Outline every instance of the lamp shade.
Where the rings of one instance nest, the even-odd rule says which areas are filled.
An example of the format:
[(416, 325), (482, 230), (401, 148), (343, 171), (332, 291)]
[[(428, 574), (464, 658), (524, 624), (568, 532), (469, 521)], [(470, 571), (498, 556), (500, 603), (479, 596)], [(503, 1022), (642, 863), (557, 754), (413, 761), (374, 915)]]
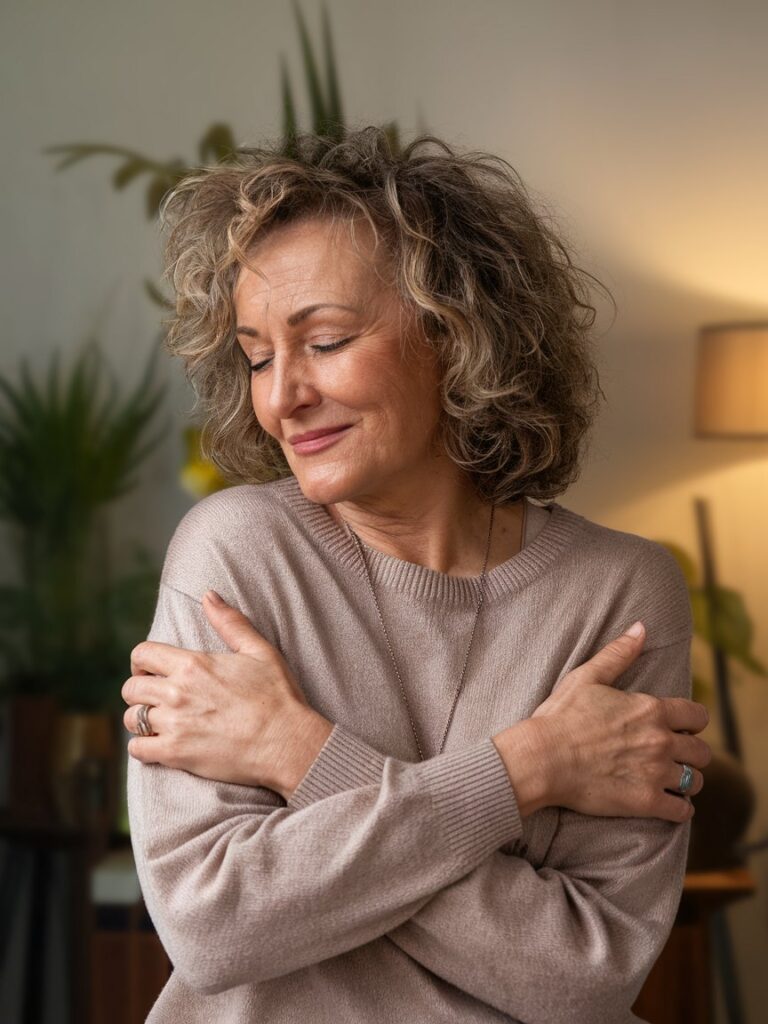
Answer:
[(737, 323), (705, 326), (700, 329), (698, 342), (695, 393), (695, 434), (700, 437), (754, 439), (768, 439), (768, 323)]

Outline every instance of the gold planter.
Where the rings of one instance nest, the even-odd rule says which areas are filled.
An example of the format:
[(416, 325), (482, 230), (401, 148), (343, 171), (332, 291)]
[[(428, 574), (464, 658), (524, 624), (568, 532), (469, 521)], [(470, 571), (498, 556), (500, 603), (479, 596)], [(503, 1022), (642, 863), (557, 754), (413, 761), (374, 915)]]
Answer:
[(54, 802), (60, 820), (66, 824), (91, 832), (96, 845), (106, 844), (115, 821), (119, 770), (119, 757), (116, 724), (111, 714), (97, 712), (61, 712), (56, 724), (52, 754), (52, 777)]

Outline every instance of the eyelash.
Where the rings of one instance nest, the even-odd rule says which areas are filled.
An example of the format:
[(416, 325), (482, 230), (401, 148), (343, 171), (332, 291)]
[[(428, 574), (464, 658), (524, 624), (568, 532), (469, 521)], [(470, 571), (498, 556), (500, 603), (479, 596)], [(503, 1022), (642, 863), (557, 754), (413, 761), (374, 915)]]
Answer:
[[(317, 352), (328, 352), (342, 347), (354, 339), (351, 336), (334, 342), (325, 346), (317, 345), (312, 346)], [(268, 365), (269, 359), (250, 365), (251, 373), (258, 373)]]

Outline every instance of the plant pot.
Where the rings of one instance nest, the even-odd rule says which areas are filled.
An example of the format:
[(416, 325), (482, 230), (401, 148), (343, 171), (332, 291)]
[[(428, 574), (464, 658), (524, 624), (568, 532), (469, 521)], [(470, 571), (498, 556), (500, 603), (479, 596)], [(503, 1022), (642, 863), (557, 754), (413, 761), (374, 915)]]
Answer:
[(110, 714), (103, 712), (62, 712), (57, 719), (52, 754), (52, 777), (54, 801), (60, 821), (70, 826), (83, 829), (92, 834), (92, 838), (97, 848), (106, 845), (116, 815), (119, 766), (119, 753), (114, 719)]
[(7, 782), (3, 801), (12, 819), (30, 821), (47, 821), (55, 814), (51, 785), (51, 751), (57, 713), (57, 702), (52, 696), (16, 694), (9, 699), (6, 706), (7, 738)]
[(756, 798), (754, 786), (741, 761), (724, 751), (714, 751), (709, 765), (703, 770), (704, 786), (700, 793), (692, 798), (695, 810), (691, 825), (691, 836), (687, 866), (689, 871), (715, 871), (746, 866), (744, 859), (735, 848), (744, 838), (754, 813)]

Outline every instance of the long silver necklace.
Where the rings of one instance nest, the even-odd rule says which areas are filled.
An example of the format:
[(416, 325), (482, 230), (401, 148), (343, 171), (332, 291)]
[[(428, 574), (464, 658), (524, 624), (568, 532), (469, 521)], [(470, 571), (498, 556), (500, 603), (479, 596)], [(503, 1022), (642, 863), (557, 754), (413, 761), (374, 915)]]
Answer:
[[(363, 566), (368, 585), (371, 592), (393, 666), (399, 683), (400, 689), (416, 744), (420, 759), (424, 761), (424, 756), (402, 678), (398, 667), (393, 648), (382, 614), (360, 539), (342, 516), (341, 519), (354, 541)], [(491, 506), (491, 513), (484, 561), (479, 584), (480, 589), (470, 637), (465, 656), (460, 678), (457, 686), (439, 749), (438, 754), (442, 752), (464, 682), (466, 671), (475, 634), (478, 617), (484, 600), (487, 576), (487, 569), (493, 526), (495, 506)], [(521, 548), (524, 542), (524, 537), (527, 503), (523, 499), (523, 511), (521, 531)]]

